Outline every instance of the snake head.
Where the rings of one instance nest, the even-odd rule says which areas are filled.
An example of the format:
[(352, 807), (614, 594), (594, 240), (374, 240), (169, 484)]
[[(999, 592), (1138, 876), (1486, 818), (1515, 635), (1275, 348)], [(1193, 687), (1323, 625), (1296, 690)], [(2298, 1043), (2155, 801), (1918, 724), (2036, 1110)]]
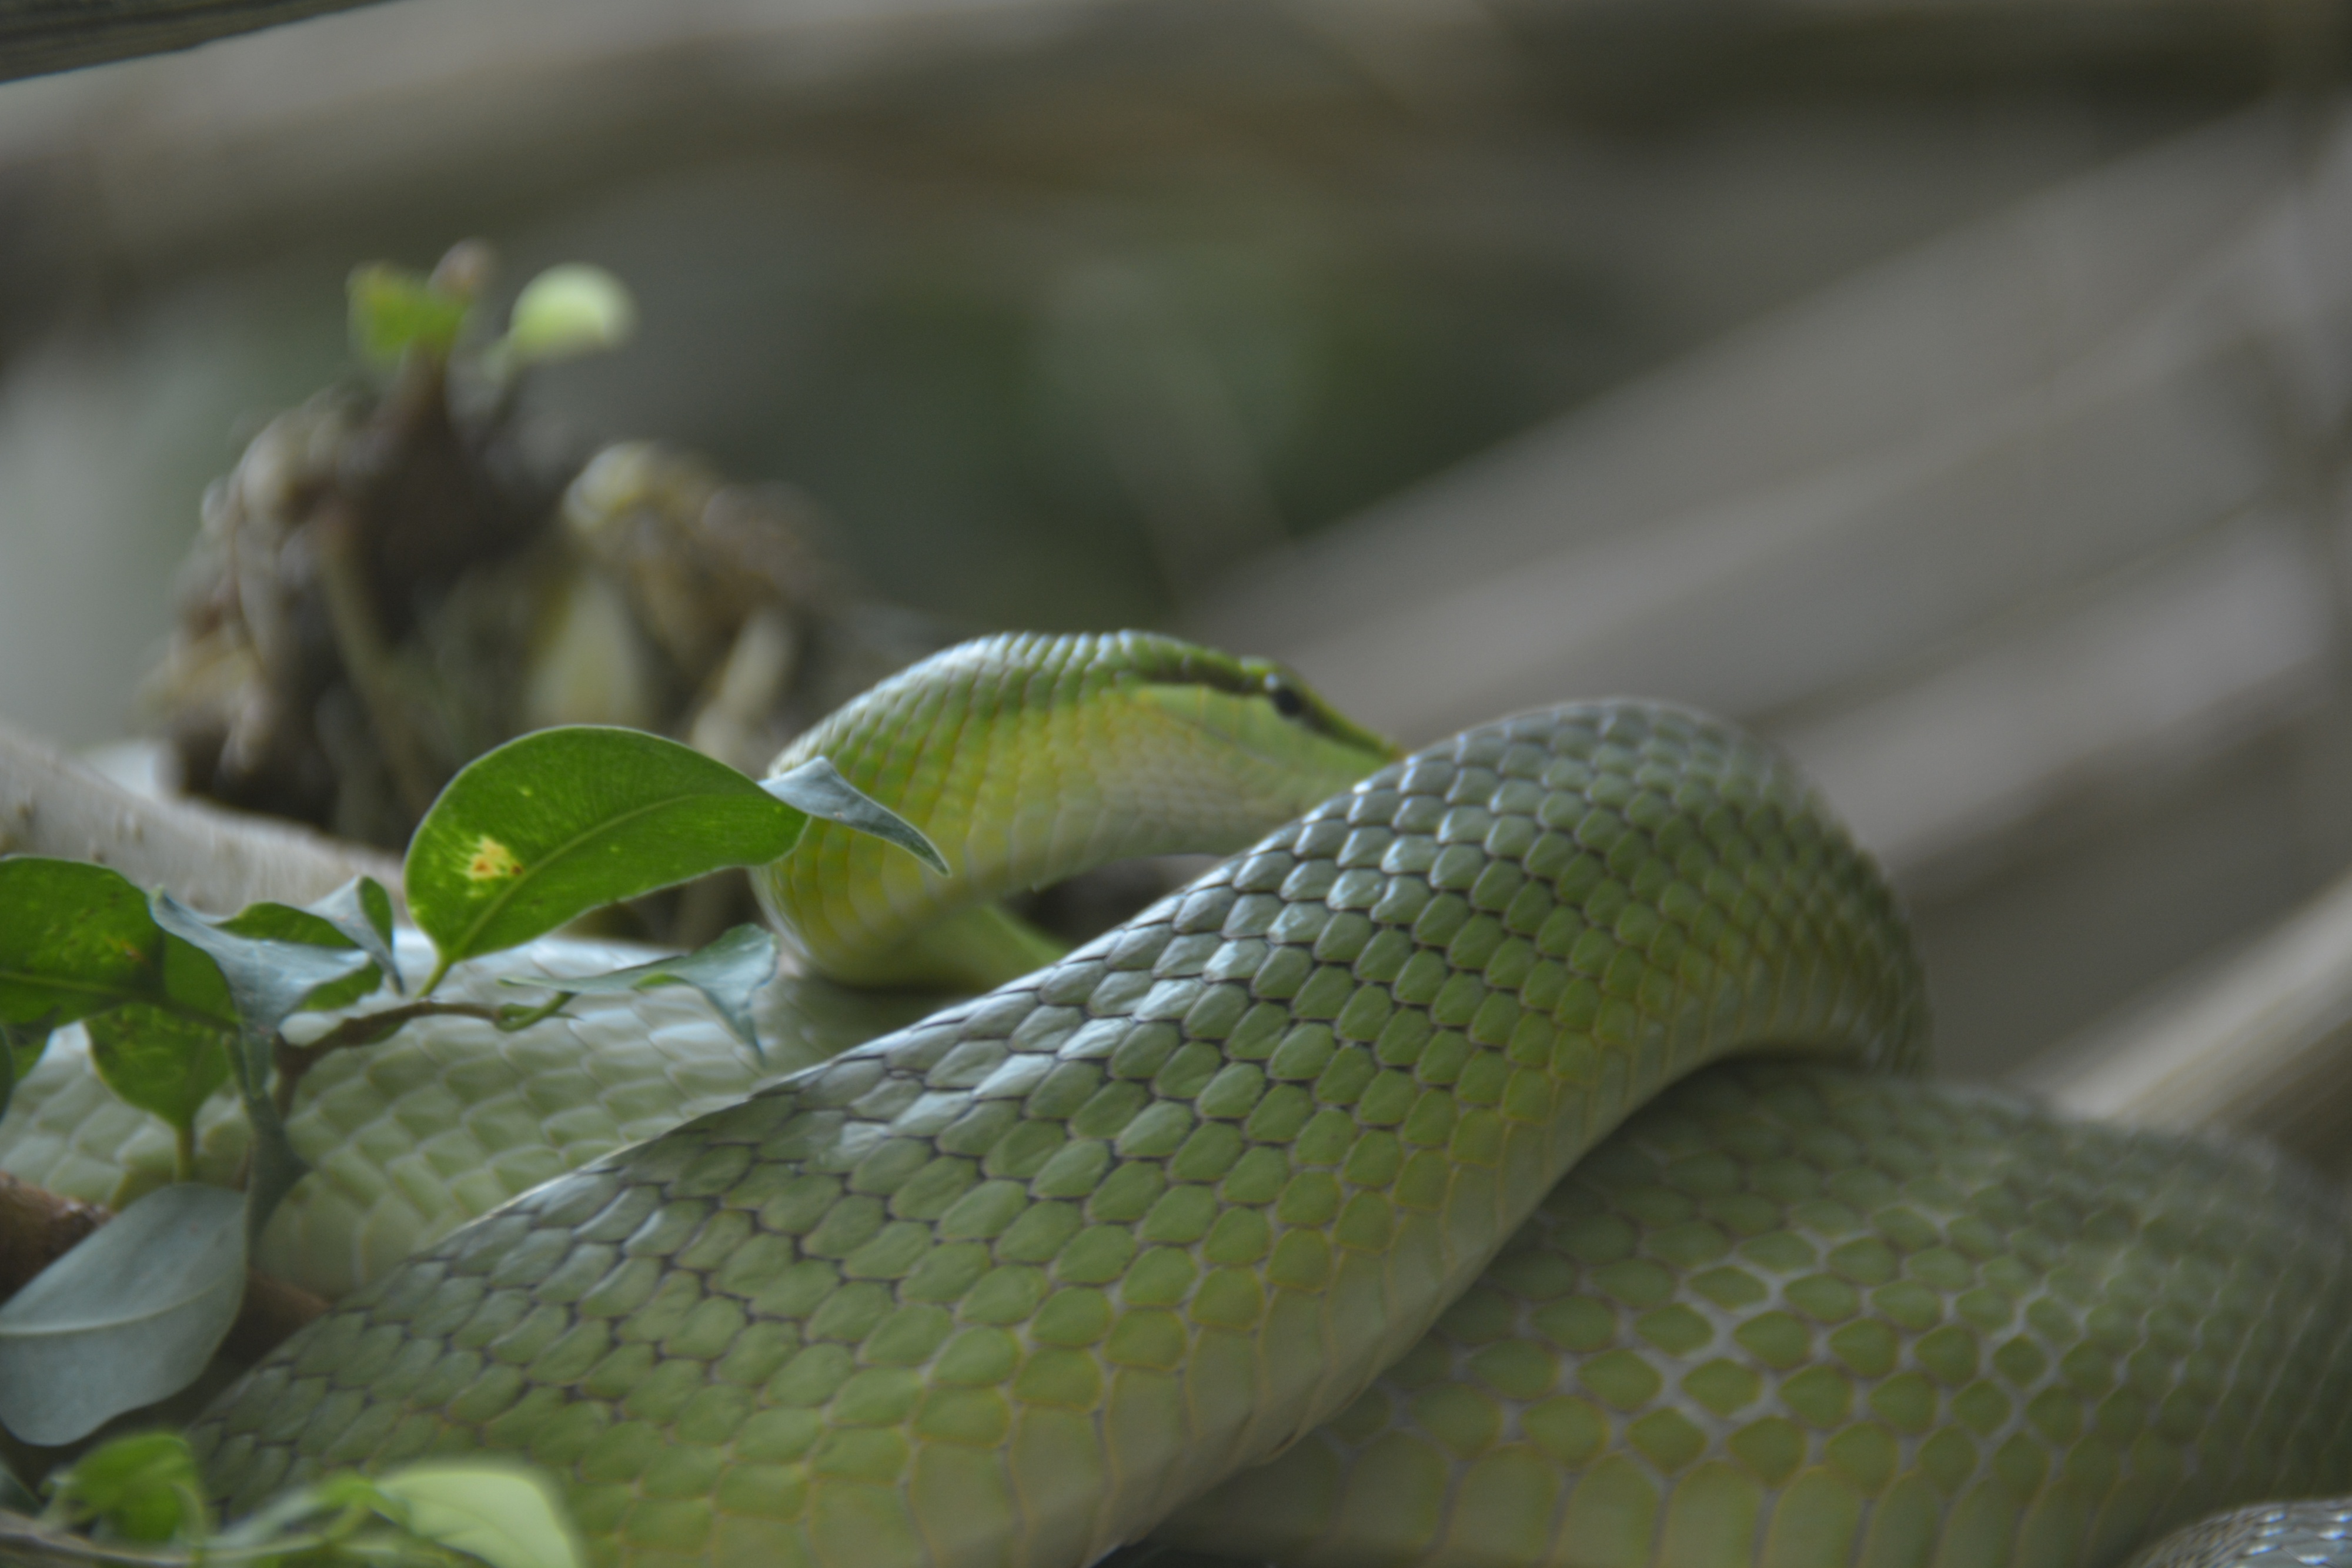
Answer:
[[(1287, 669), (1156, 633), (1015, 634), (979, 639), (945, 651), (878, 685), (799, 738), (772, 766), (771, 774), (826, 756), (856, 788), (920, 828), (948, 858), (945, 878), (856, 835), (815, 822), (791, 856), (753, 874), (763, 904), (790, 944), (820, 973), (862, 984), (967, 983), (1005, 967), (946, 964), (922, 935), (1009, 894), (1045, 885), (1107, 862), (1146, 855), (1229, 852), (1352, 785), (1398, 755), (1391, 742), (1345, 718)], [(958, 939), (969, 946), (979, 927), (967, 919)]]

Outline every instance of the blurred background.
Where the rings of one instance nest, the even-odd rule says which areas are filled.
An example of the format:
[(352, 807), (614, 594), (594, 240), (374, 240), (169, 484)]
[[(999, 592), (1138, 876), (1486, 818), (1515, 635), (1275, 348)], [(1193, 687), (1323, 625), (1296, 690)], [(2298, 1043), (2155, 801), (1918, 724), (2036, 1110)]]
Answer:
[(548, 263), (589, 260), (627, 280), (641, 322), (625, 349), (535, 374), (527, 453), (545, 503), (602, 442), (657, 437), (777, 516), (825, 563), (797, 612), (867, 609), (834, 683), (981, 629), (1161, 627), (1290, 661), (1352, 716), (1414, 743), (1519, 706), (1617, 692), (1671, 697), (1730, 714), (1787, 744), (1886, 861), (1911, 903), (1936, 988), (1947, 1071), (1996, 1077), (2109, 1028), (2245, 946), (2352, 864), (2352, 118), (2341, 89), (2352, 9), (2327, 0), (404, 0), (163, 57), (0, 86), (0, 718), (78, 748), (169, 725), (155, 680), (206, 491), (272, 416), (358, 371), (344, 332), (345, 276), (376, 258), (425, 269), (461, 235), (496, 245), (493, 306)]

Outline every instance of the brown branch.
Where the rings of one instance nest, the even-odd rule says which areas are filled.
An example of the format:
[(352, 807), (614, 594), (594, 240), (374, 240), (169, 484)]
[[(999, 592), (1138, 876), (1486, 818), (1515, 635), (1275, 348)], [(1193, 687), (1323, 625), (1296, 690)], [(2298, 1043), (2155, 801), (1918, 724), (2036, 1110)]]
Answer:
[(408, 1022), (422, 1017), (457, 1016), (497, 1022), (498, 1009), (480, 1004), (421, 1000), (347, 1019), (307, 1046), (295, 1046), (280, 1036), (276, 1039), (271, 1062), (275, 1071), (274, 1100), (280, 1116), (289, 1115), (301, 1079), (323, 1058), (337, 1051), (379, 1043)]
[(0, 1296), (11, 1296), (49, 1264), (104, 1223), (111, 1215), (101, 1207), (67, 1198), (0, 1173)]
[(184, 49), (213, 39), (351, 8), (372, 0), (0, 0), (0, 79), (28, 77), (134, 57)]
[[(0, 1299), (12, 1294), (113, 1216), (106, 1207), (68, 1198), (0, 1173)], [(252, 1270), (239, 1314), (222, 1349), (236, 1360), (254, 1361), (328, 1309), (326, 1301), (305, 1289)]]

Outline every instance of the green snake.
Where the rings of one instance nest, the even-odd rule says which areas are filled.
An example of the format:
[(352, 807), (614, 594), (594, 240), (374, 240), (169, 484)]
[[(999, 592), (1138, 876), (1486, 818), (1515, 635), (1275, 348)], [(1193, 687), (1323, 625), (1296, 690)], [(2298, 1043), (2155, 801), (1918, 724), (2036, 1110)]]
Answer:
[[(834, 1568), (1074, 1568), (1138, 1537), (1283, 1563), (1696, 1568), (2110, 1563), (2210, 1511), (2352, 1487), (2352, 1239), (2336, 1201), (2260, 1151), (2068, 1122), (2011, 1098), (1923, 1082), (1927, 1021), (1918, 967), (1890, 894), (1800, 778), (1758, 742), (1685, 710), (1618, 701), (1506, 718), (1400, 760), (1270, 667), (1133, 636), (986, 641), (892, 681), (803, 741), (940, 841), (960, 874), (944, 884), (824, 833), (761, 878), (763, 898), (805, 961), (865, 982), (1003, 983), (743, 1095), (750, 1069), (713, 1070), (671, 1097), (690, 1121), (606, 1155), (684, 1060), (682, 1016), (601, 1014), (627, 1113), (564, 1127), (602, 1064), (556, 1053), (525, 1070), (414, 1045), (312, 1087), (320, 1126), (344, 1145), (314, 1183), (405, 1196), (409, 1231), (439, 1229), (423, 1166), (475, 1208), (540, 1183), (372, 1280), (225, 1395), (192, 1436), (233, 1508), (320, 1469), (472, 1448), (524, 1454), (558, 1476), (602, 1563)], [(1024, 974), (1041, 946), (991, 901), (1088, 860), (1225, 839), (1305, 812), (1104, 938)], [(2257, 1507), (2158, 1547), (2165, 1565), (2337, 1560), (2346, 1512)], [(28, 1086), (9, 1167), (96, 1158), (70, 1088)], [(462, 1095), (478, 1080), (492, 1176), (414, 1152), (457, 1124), (401, 1096)], [(812, 981), (785, 995), (816, 1052), (877, 1007)]]

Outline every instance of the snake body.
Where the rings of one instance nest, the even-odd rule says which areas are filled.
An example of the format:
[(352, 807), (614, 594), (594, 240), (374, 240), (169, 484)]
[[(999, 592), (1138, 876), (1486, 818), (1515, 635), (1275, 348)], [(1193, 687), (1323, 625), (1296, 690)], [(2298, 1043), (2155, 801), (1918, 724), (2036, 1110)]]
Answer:
[(2352, 1278), (2341, 1211), (2262, 1155), (2067, 1124), (2016, 1102), (1918, 1082), (1927, 1021), (1916, 965), (1885, 886), (1796, 776), (1755, 742), (1689, 713), (1614, 702), (1506, 719), (1381, 769), (1097, 944), (530, 1191), (355, 1292), (224, 1397), (193, 1436), (233, 1508), (319, 1469), (470, 1448), (523, 1453), (558, 1474), (604, 1562), (865, 1566), (1080, 1564), (1174, 1512), (1173, 1538), (1228, 1552), (1330, 1562), (1588, 1565), (2105, 1563), (2201, 1511), (2352, 1483)]

